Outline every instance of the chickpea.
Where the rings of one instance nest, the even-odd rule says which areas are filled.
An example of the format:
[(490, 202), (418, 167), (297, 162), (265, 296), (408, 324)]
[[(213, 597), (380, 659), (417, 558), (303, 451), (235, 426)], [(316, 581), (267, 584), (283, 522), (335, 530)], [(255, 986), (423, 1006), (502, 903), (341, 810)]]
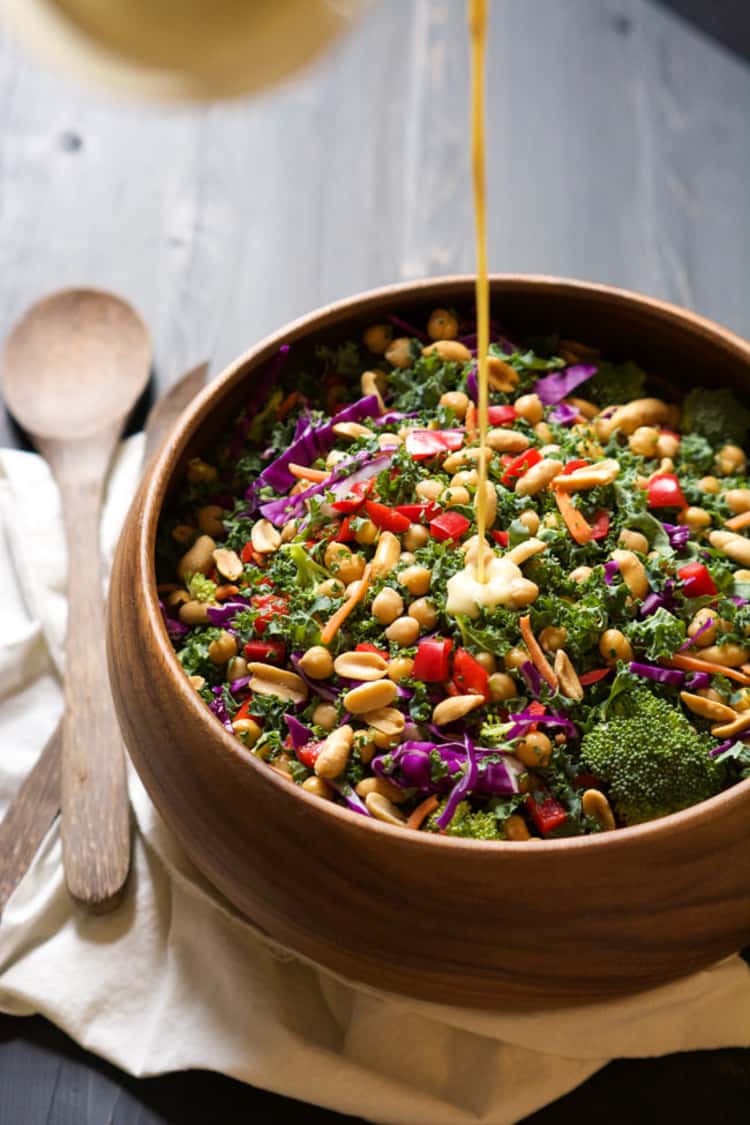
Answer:
[(431, 312), (427, 327), (427, 333), (431, 340), (451, 340), (456, 338), (458, 334), (458, 321), (454, 313), (444, 308), (437, 308)]
[(385, 351), (385, 358), (392, 366), (405, 369), (411, 366), (413, 361), (411, 340), (407, 337), (400, 337), (391, 341)]
[(430, 537), (429, 530), (425, 527), (419, 524), (412, 523), (405, 533), (403, 533), (403, 543), (408, 552), (414, 551), (426, 545)]
[(418, 622), (421, 627), (428, 631), (434, 629), (437, 624), (438, 616), (434, 603), (425, 597), (421, 597), (411, 603), (408, 610), (408, 615)]
[(225, 664), (237, 654), (237, 642), (234, 636), (226, 630), (222, 630), (217, 638), (209, 643), (207, 653), (208, 657), (214, 664), (219, 665)]
[(248, 669), (247, 662), (244, 657), (236, 656), (229, 661), (227, 667), (227, 680), (231, 682), (242, 678), (248, 675)]
[(330, 731), (334, 729), (338, 722), (338, 716), (336, 708), (333, 704), (324, 702), (319, 704), (314, 710), (312, 716), (312, 720), (313, 724)]
[(579, 584), (587, 581), (593, 573), (593, 568), (588, 566), (582, 565), (570, 572), (569, 577), (570, 580)]
[(731, 512), (735, 514), (741, 514), (750, 511), (750, 488), (736, 489), (729, 490), (725, 493), (724, 498)]
[(333, 449), (329, 452), (325, 461), (325, 467), (328, 469), (332, 469), (342, 461), (347, 459), (348, 454), (342, 450)]
[(458, 486), (476, 488), (478, 481), (478, 474), (476, 469), (470, 470), (460, 470), (452, 476), (450, 484), (453, 486)]
[(552, 529), (558, 529), (560, 526), (560, 522), (557, 514), (553, 512), (549, 512), (544, 517), (542, 522), (544, 527)]
[(418, 565), (414, 565), (400, 571), (397, 576), (399, 583), (404, 586), (411, 595), (418, 597), (427, 593), (430, 587), (432, 575), (430, 570), (426, 567)]
[(333, 800), (333, 792), (331, 788), (324, 779), (316, 776), (310, 776), (302, 783), (301, 788), (315, 796), (325, 800)]
[(385, 353), (393, 338), (393, 329), (391, 325), (384, 323), (380, 323), (369, 326), (363, 333), (363, 341), (368, 350), (374, 354), (381, 355)]
[(631, 644), (622, 632), (617, 629), (607, 629), (601, 636), (599, 642), (599, 651), (607, 664), (614, 664), (619, 660), (628, 662), (633, 659), (633, 650)]
[(317, 645), (308, 649), (299, 659), (299, 664), (306, 675), (315, 680), (321, 680), (329, 678), (333, 675), (334, 669), (333, 659), (328, 649), (321, 645)]
[(387, 674), (388, 678), (397, 683), (411, 676), (414, 665), (414, 659), (407, 657), (398, 657), (389, 661), (388, 665)]
[(182, 546), (187, 546), (195, 540), (199, 533), (196, 527), (185, 524), (179, 524), (172, 529), (171, 534), (173, 540)]
[(717, 477), (712, 475), (702, 477), (698, 482), (698, 486), (701, 490), (710, 494), (718, 494), (721, 490), (721, 484)]
[(344, 584), (348, 584), (362, 577), (365, 566), (365, 560), (361, 555), (353, 554), (347, 546), (341, 543), (331, 542), (326, 548), (324, 556), (325, 566), (332, 571)]
[(514, 754), (525, 766), (544, 768), (549, 762), (552, 751), (552, 744), (549, 738), (541, 732), (530, 732), (515, 745)]
[(403, 647), (407, 647), (415, 643), (420, 631), (420, 624), (413, 616), (402, 616), (393, 621), (385, 631), (385, 635), (388, 641), (399, 645)]
[(217, 538), (223, 536), (225, 529), (221, 517), (225, 509), (218, 505), (206, 505), (198, 510), (197, 515), (198, 526), (203, 533), (212, 537)]
[(187, 590), (179, 589), (168, 595), (166, 603), (169, 607), (180, 606), (187, 603), (192, 600)]
[(504, 656), (503, 661), (505, 667), (508, 671), (520, 668), (522, 664), (526, 663), (529, 659), (529, 655), (525, 648), (518, 646), (508, 650)]
[(323, 597), (336, 598), (343, 596), (345, 587), (338, 579), (327, 579), (317, 585), (315, 590), (315, 594)]
[(469, 398), (464, 392), (456, 391), (450, 391), (443, 394), (439, 400), (440, 404), (452, 410), (458, 419), (463, 420), (467, 412), (469, 402)]
[(362, 545), (370, 545), (374, 543), (378, 537), (379, 533), (378, 527), (369, 519), (363, 519), (354, 534), (356, 542)]
[(505, 839), (509, 841), (516, 842), (526, 841), (530, 839), (530, 833), (525, 821), (521, 815), (515, 813), (508, 817), (503, 824), (503, 828)]
[(681, 513), (678, 518), (678, 522), (688, 526), (693, 533), (699, 533), (712, 525), (712, 519), (711, 514), (703, 508), (695, 506), (690, 506)]
[(495, 656), (489, 652), (484, 651), (474, 654), (474, 658), (490, 675), (495, 673), (497, 668)]
[(444, 485), (438, 480), (429, 478), (417, 483), (415, 490), (417, 494), (421, 499), (429, 501), (435, 501), (444, 489)]
[(547, 626), (539, 633), (539, 641), (544, 650), (550, 653), (553, 653), (564, 647), (567, 639), (567, 633), (564, 627)]
[(190, 483), (195, 483), (214, 482), (218, 477), (218, 473), (217, 469), (200, 458), (196, 457), (189, 460), (187, 464), (186, 473), (187, 478)]
[(716, 457), (716, 468), (720, 475), (725, 476), (730, 476), (742, 474), (747, 466), (747, 459), (744, 452), (739, 446), (732, 444), (727, 444), (720, 449)]
[(404, 613), (404, 603), (402, 597), (394, 588), (386, 586), (380, 591), (373, 601), (371, 609), (372, 615), (380, 625), (390, 625)]
[(673, 458), (677, 456), (681, 442), (679, 436), (675, 434), (662, 431), (659, 435), (657, 443), (656, 452), (659, 457), (666, 458)]
[(545, 422), (539, 422), (533, 427), (534, 431), (543, 443), (548, 443), (552, 441), (553, 434), (550, 426)]
[(261, 728), (257, 722), (250, 718), (235, 720), (232, 724), (232, 728), (234, 732), (246, 746), (252, 746), (257, 742), (260, 737), (262, 732)]
[(535, 536), (540, 527), (540, 519), (538, 514), (532, 509), (528, 509), (520, 514), (518, 518), (521, 523), (526, 527), (532, 536)]
[(618, 543), (624, 548), (628, 550), (643, 554), (648, 554), (650, 547), (649, 541), (642, 533), (628, 529), (623, 529), (618, 538)]
[(447, 507), (462, 506), (470, 504), (470, 495), (467, 489), (462, 486), (450, 486), (441, 493), (439, 500), (442, 505)]
[(659, 430), (651, 426), (640, 426), (631, 434), (628, 440), (628, 444), (631, 451), (640, 456), (647, 458), (653, 458), (657, 456), (657, 448), (660, 435)]
[(399, 563), (410, 565), (416, 563), (416, 556), (410, 551), (402, 551), (402, 552), (399, 558)]
[(518, 693), (518, 689), (516, 684), (512, 677), (506, 673), (496, 672), (489, 676), (489, 689), (491, 698), (493, 702), (502, 702), (517, 697)]
[(544, 408), (540, 398), (537, 394), (531, 393), (520, 397), (515, 401), (514, 406), (518, 414), (532, 425), (536, 425), (543, 421)]
[(705, 607), (697, 611), (686, 631), (689, 637), (695, 637), (704, 626), (709, 625), (695, 640), (695, 646), (702, 647), (714, 644), (718, 632), (719, 620), (715, 612), (709, 608)]

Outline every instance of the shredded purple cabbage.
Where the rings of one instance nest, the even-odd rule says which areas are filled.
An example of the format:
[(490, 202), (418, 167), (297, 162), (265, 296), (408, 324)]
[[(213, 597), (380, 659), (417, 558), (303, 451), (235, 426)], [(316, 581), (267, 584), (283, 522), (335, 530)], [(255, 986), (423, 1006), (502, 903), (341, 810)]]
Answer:
[(710, 673), (704, 672), (694, 672), (689, 675), (686, 681), (686, 687), (692, 691), (698, 691), (706, 689), (710, 687), (712, 678)]
[(461, 800), (471, 792), (476, 784), (478, 776), (478, 765), (474, 745), (467, 733), (464, 737), (464, 742), (466, 757), (466, 769), (460, 780), (453, 786), (445, 806), (435, 822), (437, 827), (442, 830), (446, 829), (451, 821)]
[(619, 563), (615, 560), (610, 560), (604, 564), (604, 577), (605, 583), (609, 586), (613, 584), (617, 575), (619, 575)]
[(571, 737), (576, 738), (580, 735), (578, 729), (573, 722), (563, 716), (555, 715), (536, 715), (528, 711), (508, 715), (508, 719), (513, 725), (506, 735), (509, 741), (524, 735), (532, 725), (537, 724), (541, 726), (554, 726), (559, 727)]
[(427, 334), (413, 325), (393, 314), (388, 314), (387, 318), (394, 326), (402, 331), (409, 336), (418, 339), (426, 344), (430, 342)]
[(535, 392), (541, 400), (544, 405), (556, 405), (580, 385), (594, 375), (598, 370), (595, 365), (585, 364), (576, 364), (555, 372), (538, 380), (534, 388)]
[(213, 625), (224, 627), (232, 622), (235, 616), (240, 612), (246, 609), (250, 603), (249, 599), (235, 594), (232, 600), (224, 602), (221, 606), (208, 606), (207, 611), (209, 619)]
[(576, 408), (569, 404), (561, 401), (555, 408), (549, 416), (549, 420), (561, 426), (568, 426), (573, 424), (579, 416), (579, 412)]
[(370, 812), (363, 801), (349, 784), (340, 783), (335, 781), (329, 781), (328, 783), (338, 794), (347, 808), (354, 812), (369, 817), (373, 816)]
[(170, 616), (163, 601), (160, 598), (158, 603), (167, 632), (169, 637), (172, 642), (177, 642), (189, 631), (189, 627), (177, 619)]
[(650, 664), (633, 661), (629, 665), (629, 671), (642, 678), (649, 679), (673, 687), (682, 687), (685, 680), (685, 673), (677, 669), (669, 669)]
[[(298, 516), (303, 509), (306, 501), (314, 496), (330, 490), (338, 497), (345, 496), (354, 484), (371, 478), (379, 473), (391, 459), (390, 453), (386, 452), (374, 455), (366, 451), (362, 451), (353, 457), (337, 464), (329, 480), (314, 484), (302, 492), (263, 504), (260, 508), (261, 514), (276, 526), (280, 527), (289, 520)], [(354, 472), (350, 472), (353, 466), (360, 466)]]
[(714, 618), (710, 616), (706, 621), (697, 631), (694, 635), (690, 637), (682, 644), (678, 650), (680, 652), (684, 651), (694, 646), (700, 637), (713, 627), (714, 623)]
[(208, 704), (209, 708), (229, 731), (233, 733), (232, 723), (223, 698), (223, 690), (222, 686), (216, 686), (211, 689), (214, 695), (214, 699)]
[(528, 659), (521, 665), (519, 670), (530, 692), (537, 698), (540, 696), (542, 687), (542, 677), (535, 665)]
[(709, 751), (709, 756), (715, 758), (733, 747), (739, 740), (735, 738), (731, 738), (724, 741), (713, 749)]
[(470, 399), (476, 404), (478, 403), (479, 391), (477, 364), (471, 366), (471, 368), (467, 376), (466, 385), (466, 391)]
[(671, 547), (676, 551), (684, 550), (690, 539), (690, 528), (686, 526), (662, 522), (662, 526), (668, 536)]
[(286, 713), (284, 718), (295, 750), (299, 749), (313, 740), (313, 733), (311, 729), (306, 726), (294, 716)]
[(639, 610), (639, 617), (644, 618), (650, 616), (660, 608), (668, 608), (669, 603), (667, 598), (661, 593), (651, 591), (644, 599)]

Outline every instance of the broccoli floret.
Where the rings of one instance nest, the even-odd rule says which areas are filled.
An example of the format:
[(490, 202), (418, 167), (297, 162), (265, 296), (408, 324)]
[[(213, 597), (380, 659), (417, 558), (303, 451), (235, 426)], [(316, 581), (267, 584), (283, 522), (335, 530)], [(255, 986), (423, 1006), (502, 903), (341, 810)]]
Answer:
[(694, 805), (719, 792), (725, 779), (725, 768), (709, 757), (709, 751), (715, 744), (711, 738), (696, 731), (682, 712), (645, 689), (640, 688), (629, 693), (627, 714), (602, 722), (583, 737), (580, 756), (585, 767), (609, 786), (609, 794), (619, 818), (627, 825), (648, 821)]
[[(445, 834), (450, 836), (488, 840), (495, 840), (503, 838), (499, 828), (498, 820), (491, 810), (473, 810), (467, 801), (461, 801), (458, 805), (451, 821), (445, 830)], [(447, 802), (443, 801), (438, 809), (429, 819), (426, 826), (427, 830), (435, 832), (440, 831), (436, 823)]]
[(732, 442), (743, 445), (750, 427), (750, 411), (740, 402), (729, 388), (693, 388), (683, 402), (682, 427), (685, 432), (696, 432), (705, 438), (714, 446), (719, 446), (726, 442)]
[(193, 600), (201, 602), (212, 602), (214, 601), (217, 588), (216, 584), (201, 572), (196, 572), (187, 578), (187, 588), (189, 593)]
[(597, 373), (581, 386), (581, 394), (602, 407), (617, 404), (623, 404), (642, 396), (645, 382), (645, 373), (632, 361), (617, 365), (599, 361)]

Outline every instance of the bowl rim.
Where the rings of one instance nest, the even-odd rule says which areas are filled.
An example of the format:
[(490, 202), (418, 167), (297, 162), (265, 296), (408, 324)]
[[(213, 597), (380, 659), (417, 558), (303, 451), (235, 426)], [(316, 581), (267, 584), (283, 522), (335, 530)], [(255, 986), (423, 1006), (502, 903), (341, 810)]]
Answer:
[[(282, 344), (308, 337), (322, 321), (323, 330), (333, 316), (340, 320), (348, 313), (354, 316), (381, 301), (417, 299), (437, 290), (474, 286), (474, 274), (457, 274), (418, 279), (366, 290), (314, 309), (267, 335), (230, 363), (206, 385), (183, 412), (167, 440), (150, 465), (142, 485), (143, 503), (137, 533), (136, 564), (148, 625), (161, 662), (172, 681), (173, 705), (178, 701), (190, 720), (204, 725), (226, 765), (240, 762), (293, 799), (308, 802), (310, 811), (343, 819), (343, 826), (382, 833), (386, 840), (404, 841), (404, 829), (356, 813), (343, 806), (319, 798), (292, 784), (249, 752), (235, 737), (231, 736), (190, 687), (170, 640), (160, 612), (154, 563), (156, 534), (168, 483), (188, 442), (219, 401), (243, 376), (248, 363), (258, 367), (271, 358)], [(546, 839), (541, 854), (538, 841), (483, 841), (422, 832), (407, 833), (410, 843), (418, 839), (424, 847), (475, 852), (479, 849), (495, 854), (538, 855), (549, 852), (558, 857), (594, 847), (612, 854), (638, 840), (647, 843), (670, 833), (695, 829), (715, 816), (731, 816), (747, 805), (750, 798), (749, 778), (692, 807), (645, 823), (592, 835)], [(490, 274), (490, 288), (518, 292), (561, 291), (594, 295), (678, 321), (705, 337), (716, 339), (750, 366), (750, 342), (708, 318), (664, 300), (619, 287), (544, 274), (501, 274)]]

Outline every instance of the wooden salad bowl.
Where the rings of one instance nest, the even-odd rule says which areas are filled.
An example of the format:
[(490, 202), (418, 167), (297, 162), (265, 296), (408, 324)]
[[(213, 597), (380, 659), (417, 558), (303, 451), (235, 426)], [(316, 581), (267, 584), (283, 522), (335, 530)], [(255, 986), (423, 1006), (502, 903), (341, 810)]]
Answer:
[[(298, 320), (251, 349), (202, 392), (181, 418), (168, 445), (150, 466), (128, 516), (117, 552), (109, 599), (109, 661), (117, 710), (129, 752), (152, 800), (199, 870), (249, 919), (273, 938), (328, 969), (385, 990), (443, 1003), (489, 1008), (571, 1004), (635, 992), (693, 972), (750, 943), (750, 780), (688, 810), (651, 823), (592, 837), (518, 843), (464, 840), (408, 831), (370, 820), (308, 794), (257, 760), (210, 714), (186, 680), (162, 624), (157, 602), (154, 557), (157, 528), (163, 505), (179, 481), (188, 458), (206, 450), (249, 398), (255, 376), (285, 342), (292, 345), (293, 362), (303, 364), (316, 343), (357, 337), (368, 323), (391, 311), (422, 322), (434, 305), (473, 303), (473, 279), (452, 276), (390, 287), (341, 301)], [(553, 332), (595, 344), (615, 358), (634, 358), (650, 371), (677, 382), (729, 383), (746, 392), (750, 385), (750, 344), (708, 320), (666, 303), (614, 288), (546, 277), (498, 276), (492, 279), (493, 315), (512, 334)]]

